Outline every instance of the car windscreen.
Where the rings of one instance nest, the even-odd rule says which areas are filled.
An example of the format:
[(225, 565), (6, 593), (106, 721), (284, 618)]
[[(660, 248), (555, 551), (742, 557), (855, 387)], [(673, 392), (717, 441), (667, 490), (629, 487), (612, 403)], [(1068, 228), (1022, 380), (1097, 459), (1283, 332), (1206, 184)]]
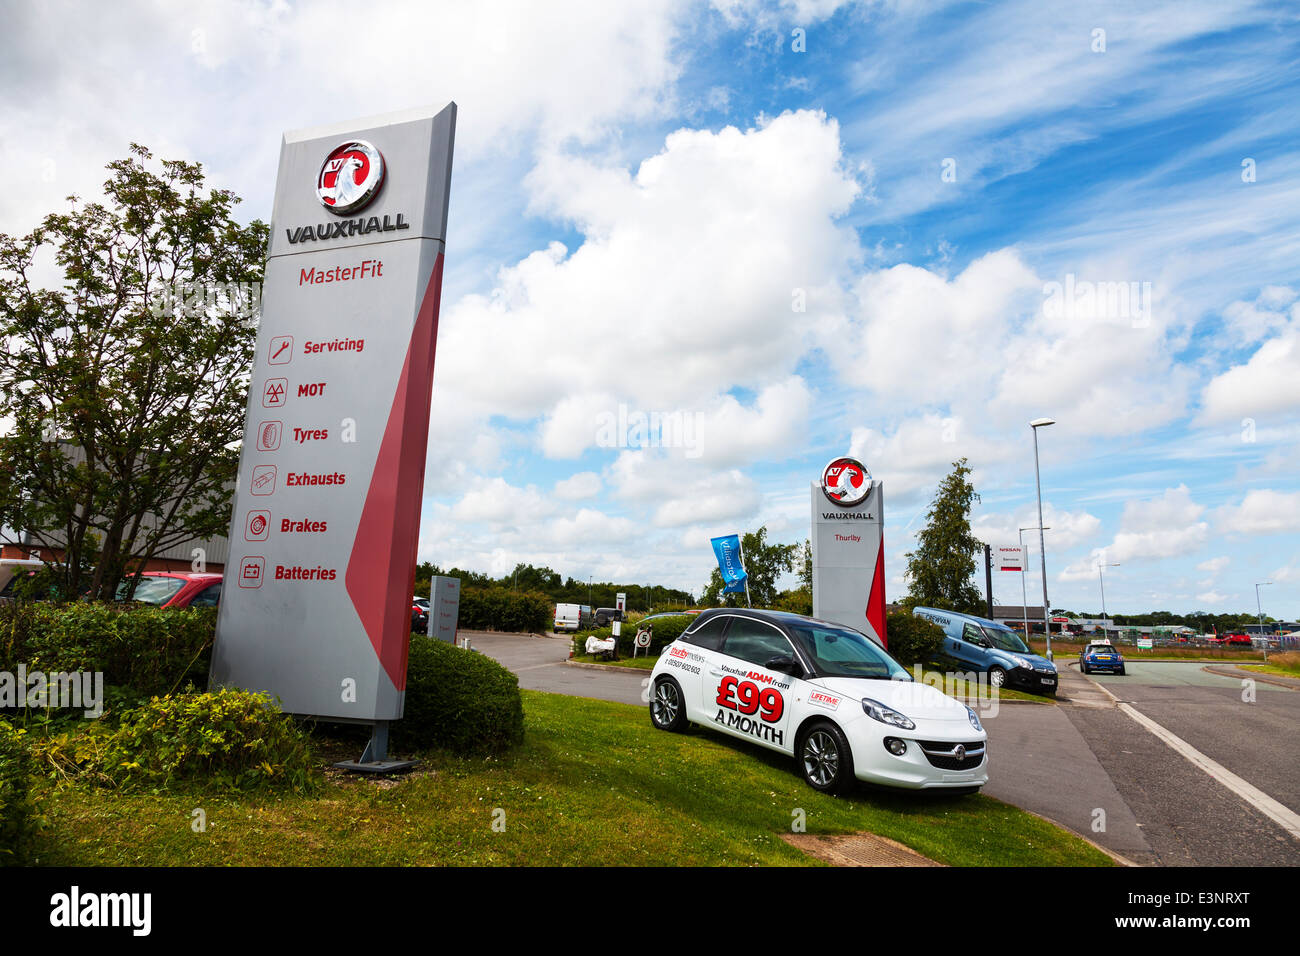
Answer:
[(911, 676), (881, 648), (864, 635), (848, 629), (809, 624), (793, 624), (789, 628), (801, 648), (812, 660), (822, 676), (912, 680)]
[(993, 647), (1010, 652), (1031, 654), (1034, 652), (1029, 649), (1017, 634), (1009, 629), (991, 627), (986, 625), (981, 628), (985, 636)]
[[(184, 579), (169, 577), (142, 577), (132, 597), (133, 600), (154, 605), (164, 605), (181, 590), (185, 583)], [(126, 597), (129, 585), (129, 581), (124, 581), (118, 588), (118, 599), (123, 601)]]

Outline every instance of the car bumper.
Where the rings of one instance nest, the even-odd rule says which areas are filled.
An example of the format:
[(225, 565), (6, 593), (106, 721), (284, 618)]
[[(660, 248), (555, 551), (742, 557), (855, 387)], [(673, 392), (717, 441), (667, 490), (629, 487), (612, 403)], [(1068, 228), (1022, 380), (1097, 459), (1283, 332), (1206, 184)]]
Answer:
[[(924, 734), (917, 731), (877, 732), (873, 730), (869, 736), (853, 741), (854, 768), (857, 779), (872, 784), (911, 790), (954, 789), (985, 785), (989, 781), (987, 739), (975, 732), (935, 734)], [(973, 753), (960, 762), (946, 753), (958, 742), (973, 749), (976, 744), (985, 750), (976, 757)], [(907, 744), (907, 751), (899, 757), (891, 753), (883, 746), (887, 737), (897, 737)]]
[(1056, 692), (1059, 682), (1058, 675), (1054, 673), (1048, 674), (1037, 671), (1028, 671), (1021, 668), (1017, 668), (1007, 673), (1006, 686), (1011, 688), (1036, 693), (1052, 694)]
[(1124, 669), (1124, 662), (1120, 661), (1101, 661), (1089, 660), (1084, 662), (1090, 671), (1108, 671), (1117, 672)]

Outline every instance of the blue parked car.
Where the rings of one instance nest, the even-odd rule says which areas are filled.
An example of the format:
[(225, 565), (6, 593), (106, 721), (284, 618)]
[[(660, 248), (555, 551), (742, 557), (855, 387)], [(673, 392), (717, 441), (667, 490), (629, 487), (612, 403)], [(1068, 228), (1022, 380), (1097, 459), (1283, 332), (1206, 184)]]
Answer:
[(1080, 651), (1080, 668), (1085, 675), (1095, 671), (1108, 671), (1121, 675), (1125, 675), (1125, 663), (1121, 653), (1107, 641), (1091, 642)]
[(942, 653), (962, 667), (987, 674), (989, 682), (994, 687), (1004, 686), (1054, 696), (1058, 686), (1058, 672), (1052, 663), (1029, 648), (1015, 631), (995, 621), (967, 614), (921, 607), (913, 609), (914, 615), (928, 619), (942, 628), (946, 634)]

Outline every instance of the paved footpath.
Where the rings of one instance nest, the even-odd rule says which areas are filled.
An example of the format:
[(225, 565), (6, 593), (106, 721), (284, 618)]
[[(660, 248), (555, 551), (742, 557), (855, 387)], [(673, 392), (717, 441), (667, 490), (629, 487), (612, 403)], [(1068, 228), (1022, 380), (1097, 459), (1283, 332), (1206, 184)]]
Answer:
[[(1252, 709), (1238, 705), (1240, 680), (1207, 673), (1197, 664), (1129, 666), (1130, 677), (1084, 677), (1074, 666), (1061, 666), (1060, 704), (1001, 702), (996, 714), (980, 713), (990, 737), (990, 782), (983, 792), (1053, 820), (1137, 865), (1300, 866), (1300, 839), (1287, 829), (1287, 814), (1300, 809), (1300, 770), (1294, 731), (1300, 692), (1274, 687), (1259, 690), (1259, 706)], [(644, 671), (566, 665), (570, 641), (567, 636), (532, 636), (463, 632), (477, 649), (495, 658), (519, 676), (520, 687), (643, 706)], [(1208, 754), (1209, 770), (1152, 730), (1149, 722), (1185, 744), (1192, 754)], [(1246, 782), (1245, 789), (1233, 789), (1232, 778)], [(1281, 799), (1270, 817), (1268, 799)]]

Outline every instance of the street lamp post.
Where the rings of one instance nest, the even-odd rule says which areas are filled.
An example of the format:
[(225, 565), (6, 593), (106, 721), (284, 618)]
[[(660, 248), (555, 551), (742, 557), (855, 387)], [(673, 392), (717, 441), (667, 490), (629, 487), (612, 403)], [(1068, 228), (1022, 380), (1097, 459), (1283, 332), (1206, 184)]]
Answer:
[(1052, 657), (1046, 566), (1045, 561), (1045, 543), (1042, 524), (1043, 517), (1037, 432), (1038, 428), (1055, 424), (1055, 420), (1048, 418), (1040, 418), (1029, 422), (1034, 438), (1035, 470), (1040, 538), (1040, 562), (1042, 570), (1043, 604), (1044, 621), (1046, 641), (1046, 657), (1050, 661)]
[[(1022, 609), (1024, 628), (1025, 642), (1028, 647), (1029, 635), (1027, 612), (1027, 597), (1025, 571), (1026, 571), (1027, 559), (1023, 543), (1023, 530), (1037, 530), (1037, 525), (1019, 529), (1019, 542), (1021, 550), (1021, 560), (1022, 566), (1021, 570), (1022, 584)], [(1042, 530), (1050, 530), (1050, 527)]]
[(1263, 647), (1264, 661), (1267, 662), (1267, 658), (1269, 643), (1265, 637), (1263, 632), (1262, 609), (1260, 598), (1259, 588), (1263, 586), (1269, 586), (1273, 582), (1261, 582), (1255, 584), (1257, 599), (1257, 613), (1260, 630), (1260, 635), (1264, 640)]
[(1121, 566), (1120, 563), (1114, 563), (1108, 564), (1098, 563), (1099, 580), (1101, 587), (1101, 597), (1103, 613), (1103, 634), (1106, 635), (1106, 628), (1107, 616), (1105, 603), (1104, 588), (1103, 568)]

